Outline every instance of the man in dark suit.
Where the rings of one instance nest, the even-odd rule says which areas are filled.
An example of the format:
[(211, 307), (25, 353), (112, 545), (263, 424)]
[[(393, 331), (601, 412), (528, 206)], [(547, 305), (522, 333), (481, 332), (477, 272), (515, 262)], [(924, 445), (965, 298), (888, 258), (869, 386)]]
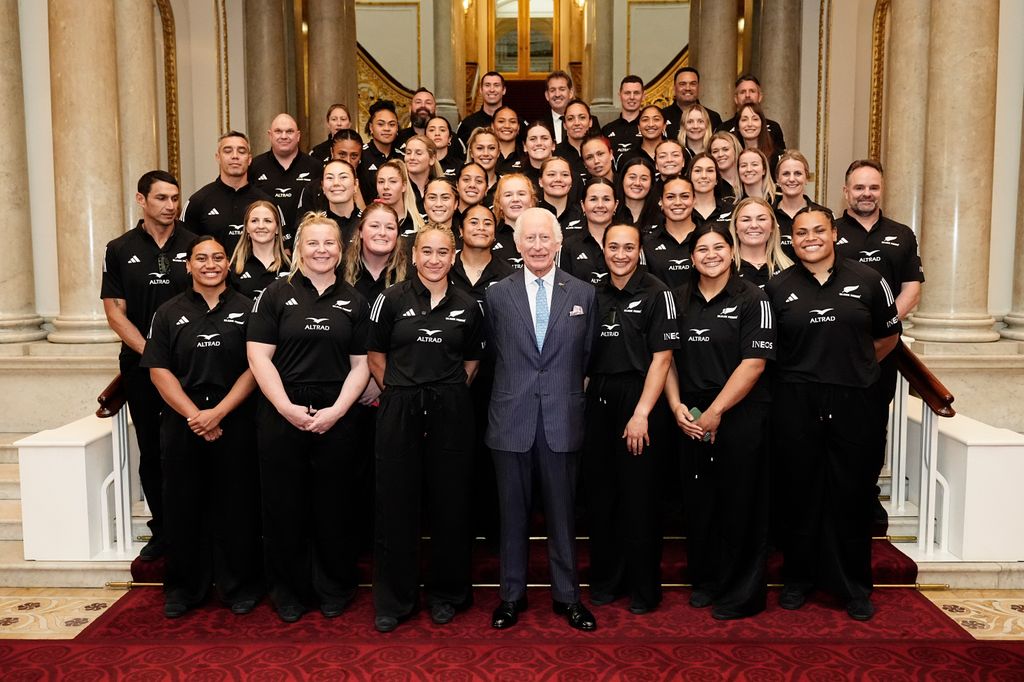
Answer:
[(584, 435), (584, 378), (598, 322), (595, 288), (565, 273), (553, 264), (562, 239), (558, 220), (546, 210), (537, 208), (524, 211), (515, 224), (515, 243), (523, 258), (524, 269), (490, 287), (486, 293), (489, 324), (496, 362), (486, 441), (494, 456), (501, 520), (500, 575), (500, 603), (493, 613), (492, 626), (501, 629), (514, 625), (527, 604), (528, 523), (534, 471), (541, 482), (546, 520), (554, 613), (565, 615), (571, 627), (583, 630), (595, 630), (597, 621), (581, 602), (575, 552), (574, 504), (578, 458)]

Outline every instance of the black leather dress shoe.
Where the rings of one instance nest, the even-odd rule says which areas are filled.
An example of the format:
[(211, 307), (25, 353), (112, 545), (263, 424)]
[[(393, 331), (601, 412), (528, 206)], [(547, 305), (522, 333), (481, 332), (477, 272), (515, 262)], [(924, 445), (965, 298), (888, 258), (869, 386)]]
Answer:
[(875, 608), (868, 597), (861, 597), (852, 600), (847, 603), (846, 608), (848, 615), (853, 619), (860, 621), (868, 621), (875, 615)]
[(570, 604), (554, 601), (552, 604), (553, 612), (559, 615), (565, 615), (570, 626), (576, 629), (584, 631), (592, 631), (596, 629), (596, 620), (592, 613), (579, 601)]
[(185, 614), (188, 610), (188, 608), (185, 604), (178, 602), (166, 602), (164, 606), (164, 616), (170, 619), (178, 618)]
[(158, 536), (154, 536), (144, 545), (139, 554), (139, 559), (146, 561), (154, 561), (164, 556), (166, 549), (166, 545), (162, 537)]
[(805, 604), (807, 596), (806, 592), (799, 586), (785, 585), (780, 595), (779, 602), (780, 607), (787, 610), (795, 610), (799, 609)]
[(527, 599), (524, 597), (515, 601), (502, 601), (495, 609), (492, 615), (492, 627), (496, 629), (505, 629), (511, 627), (517, 623), (518, 619), (518, 615), (527, 609)]
[(258, 601), (254, 599), (245, 599), (233, 603), (230, 607), (231, 612), (236, 615), (244, 615), (253, 611)]
[(276, 609), (279, 619), (286, 623), (292, 623), (296, 622), (301, 618), (305, 611), (303, 606), (296, 604), (285, 604), (277, 607)]

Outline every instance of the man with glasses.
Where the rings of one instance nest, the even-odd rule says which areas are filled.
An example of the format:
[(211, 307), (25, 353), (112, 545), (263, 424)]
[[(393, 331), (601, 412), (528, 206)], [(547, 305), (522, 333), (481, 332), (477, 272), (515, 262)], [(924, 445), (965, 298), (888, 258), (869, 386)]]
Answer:
[[(275, 117), (268, 132), (271, 144), (270, 150), (254, 158), (249, 169), (249, 181), (268, 195), (281, 212), (284, 226), (298, 225), (298, 211), (303, 193), (310, 195), (316, 193), (322, 173), (322, 164), (311, 156), (301, 152), (299, 148), (301, 133), (295, 120), (290, 115), (283, 113)], [(285, 247), (290, 250), (293, 236), (287, 228), (284, 237)], [(307, 195), (305, 205), (310, 203)]]
[(107, 244), (102, 276), (101, 297), (109, 326), (122, 340), (119, 364), (130, 413), (134, 424), (140, 452), (139, 475), (152, 516), (149, 522), (152, 537), (139, 553), (142, 560), (154, 560), (164, 555), (162, 484), (159, 437), (159, 422), (164, 403), (149, 378), (149, 371), (139, 365), (152, 317), (158, 307), (190, 286), (190, 278), (186, 271), (186, 257), (189, 244), (196, 238), (177, 218), (180, 201), (180, 192), (178, 180), (166, 171), (152, 170), (138, 180), (136, 200), (142, 210), (142, 216), (135, 228)]

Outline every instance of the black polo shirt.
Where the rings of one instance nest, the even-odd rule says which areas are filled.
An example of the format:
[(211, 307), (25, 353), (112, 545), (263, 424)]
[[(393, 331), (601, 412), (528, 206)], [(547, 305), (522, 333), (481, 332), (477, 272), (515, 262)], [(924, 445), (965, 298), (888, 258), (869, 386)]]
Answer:
[(580, 232), (572, 235), (564, 240), (557, 259), (558, 266), (569, 274), (581, 280), (596, 286), (601, 285), (608, 277), (608, 271), (604, 256), (602, 245), (595, 239), (587, 228)]
[(660, 224), (643, 235), (643, 251), (648, 269), (651, 273), (672, 289), (690, 280), (692, 265), (689, 236), (679, 243), (667, 230), (664, 226)]
[(924, 275), (915, 234), (908, 226), (895, 222), (881, 214), (871, 230), (866, 230), (849, 212), (845, 212), (836, 222), (837, 234), (836, 252), (840, 255), (864, 263), (882, 275), (895, 295), (899, 294), (903, 282), (925, 282)]
[(255, 157), (249, 169), (249, 182), (270, 196), (270, 200), (276, 204), (281, 212), (286, 227), (284, 231), (285, 247), (291, 250), (294, 234), (293, 229), (299, 222), (298, 209), (304, 194), (309, 195), (315, 194), (322, 178), (323, 166), (320, 162), (307, 154), (299, 152), (286, 170), (270, 150)]
[(244, 265), (243, 273), (238, 274), (232, 266), (229, 275), (229, 279), (231, 286), (248, 298), (254, 299), (260, 295), (266, 287), (276, 279), (287, 276), (289, 271), (285, 266), (279, 271), (268, 270), (255, 255), (250, 254)]
[(557, 209), (552, 205), (540, 198), (537, 205), (555, 215), (561, 227), (563, 235), (563, 241), (574, 235), (579, 233), (587, 227), (586, 219), (578, 202), (567, 200), (565, 210), (560, 214), (557, 213)]
[(590, 177), (580, 153), (567, 139), (556, 146), (553, 155), (565, 159), (569, 163), (573, 176), (573, 190), (579, 192), (581, 187)]
[(759, 288), (763, 289), (771, 277), (779, 274), (782, 270), (777, 265), (772, 271), (766, 263), (760, 266), (756, 266), (742, 259), (737, 273), (739, 277)]
[(319, 383), (342, 384), (351, 368), (349, 355), (365, 355), (368, 321), (368, 304), (361, 294), (340, 278), (320, 295), (310, 281), (300, 272), (296, 272), (291, 281), (280, 279), (270, 284), (255, 302), (249, 322), (247, 340), (276, 346), (272, 361), (285, 385)]
[(309, 155), (320, 162), (322, 165), (326, 165), (332, 158), (333, 146), (333, 139), (331, 135), (328, 135), (327, 139), (313, 147), (310, 151)]
[[(681, 390), (684, 394), (720, 390), (741, 362), (746, 359), (774, 360), (776, 356), (776, 331), (773, 311), (763, 291), (735, 276), (731, 276), (724, 289), (708, 302), (693, 281), (673, 290), (679, 315), (678, 326), (681, 342), (680, 349), (674, 354)], [(764, 373), (747, 396), (748, 400), (769, 401), (768, 374)]]
[[(769, 134), (772, 139), (776, 154), (786, 149), (784, 134), (779, 123), (766, 118), (763, 123), (767, 128)], [(735, 114), (733, 117), (717, 126), (714, 126), (715, 131), (724, 131), (732, 133), (742, 143), (742, 137), (738, 130), (738, 118)], [(775, 166), (772, 162), (770, 170), (774, 178)]]
[[(371, 272), (363, 266), (360, 270), (355, 282), (354, 286), (359, 293), (366, 299), (368, 307), (386, 288), (385, 282), (386, 280), (387, 269), (382, 270), (379, 278), (374, 278)], [(414, 273), (410, 263), (408, 267), (409, 272)]]
[(735, 204), (730, 197), (723, 199), (719, 198), (714, 209), (710, 216), (703, 216), (695, 207), (691, 214), (692, 219), (696, 225), (702, 225), (709, 222), (723, 223), (727, 226), (731, 219)]
[(182, 212), (181, 219), (195, 235), (210, 235), (216, 238), (225, 248), (227, 255), (231, 255), (244, 230), (244, 214), (249, 205), (258, 200), (272, 201), (267, 194), (253, 185), (248, 183), (237, 190), (225, 184), (219, 177), (194, 193), (189, 199)]
[(341, 231), (343, 244), (344, 248), (348, 248), (355, 238), (358, 228), (362, 213), (357, 207), (353, 206), (351, 213), (347, 216), (342, 216), (335, 213), (329, 208), (329, 203), (323, 209), (327, 217), (337, 222)]
[(246, 325), (253, 303), (251, 299), (228, 287), (220, 296), (216, 305), (211, 310), (202, 295), (191, 289), (182, 292), (161, 306), (154, 315), (141, 365), (146, 368), (163, 368), (172, 372), (186, 392), (204, 390), (226, 395), (240, 376), (249, 368), (246, 353)]
[(524, 165), (529, 165), (518, 152), (513, 151), (509, 156), (500, 155), (495, 169), (496, 173), (499, 177), (507, 174), (524, 172)]
[(445, 295), (434, 308), (430, 308), (431, 294), (417, 276), (386, 289), (374, 302), (370, 315), (371, 323), (368, 350), (387, 354), (384, 382), (385, 386), (413, 387), (428, 384), (455, 384), (467, 381), (463, 361), (479, 360), (485, 347), (482, 311), (474, 297), (450, 284)]
[[(797, 260), (792, 244), (792, 227), (794, 219), (779, 207), (781, 200), (780, 194), (774, 205), (774, 211), (779, 228), (780, 234), (780, 243), (783, 250), (794, 262)], [(816, 211), (823, 211), (832, 216), (832, 210), (814, 202), (805, 195), (803, 197), (805, 205)]]
[[(678, 136), (682, 114), (682, 110), (674, 100), (661, 110), (666, 123), (666, 137), (676, 139)], [(723, 124), (720, 114), (716, 111), (704, 105), (708, 113), (712, 132), (718, 130)], [(695, 103), (700, 104), (699, 99)]]
[(463, 147), (467, 147), (470, 136), (477, 127), (490, 127), (493, 122), (493, 116), (481, 109), (465, 117), (460, 123), (457, 129), (456, 136), (462, 143)]
[(450, 279), (452, 284), (461, 290), (475, 298), (482, 308), (484, 303), (486, 289), (515, 272), (514, 268), (504, 259), (492, 257), (475, 283), (471, 283), (467, 274), (460, 254), (456, 259), (450, 273)]
[(515, 270), (519, 270), (523, 268), (523, 259), (514, 241), (514, 227), (503, 221), (495, 228), (495, 242), (492, 246), (492, 257), (503, 259), (509, 266)]
[[(172, 233), (161, 249), (145, 229), (140, 219), (135, 228), (107, 243), (104, 260), (100, 299), (122, 299), (126, 301), (126, 317), (143, 335), (148, 331), (152, 318), (158, 307), (191, 285), (191, 276), (186, 272), (187, 250), (196, 237), (182, 222), (175, 222)], [(139, 355), (122, 342), (121, 357), (138, 359)]]
[(593, 376), (626, 373), (646, 375), (654, 352), (679, 348), (679, 336), (676, 324), (676, 307), (672, 295), (660, 280), (638, 269), (622, 289), (615, 288), (610, 279), (597, 288), (597, 303), (601, 323), (599, 332), (594, 344), (588, 373)]
[(643, 139), (639, 129), (639, 115), (633, 121), (627, 121), (621, 115), (616, 119), (602, 127), (602, 134), (611, 141), (613, 158), (616, 163), (616, 171), (618, 168), (618, 159), (623, 155), (640, 146)]
[(363, 145), (357, 173), (360, 189), (364, 201), (368, 204), (377, 198), (376, 177), (378, 169), (388, 161), (395, 159), (403, 160), (404, 156), (396, 144), (392, 144), (390, 153), (386, 154), (380, 151), (373, 140)]
[(821, 285), (800, 261), (769, 281), (764, 289), (776, 314), (779, 332), (777, 362), (779, 380), (789, 383), (821, 383), (866, 388), (878, 380), (879, 370), (873, 345), (873, 340), (900, 333), (901, 327), (892, 291), (876, 271), (858, 262), (838, 257), (827, 281)]
[(449, 150), (445, 157), (438, 162), (444, 172), (444, 176), (454, 182), (457, 180), (459, 171), (465, 163), (465, 158), (461, 155), (456, 153), (456, 151), (453, 147), (449, 147)]

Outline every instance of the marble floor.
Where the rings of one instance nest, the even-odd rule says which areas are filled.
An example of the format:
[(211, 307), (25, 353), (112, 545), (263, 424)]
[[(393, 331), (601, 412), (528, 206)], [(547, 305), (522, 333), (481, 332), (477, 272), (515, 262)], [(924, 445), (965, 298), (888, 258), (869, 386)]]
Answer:
[[(72, 639), (126, 592), (117, 589), (25, 588), (2, 587), (0, 591), (0, 639)], [(942, 609), (944, 613), (977, 639), (1024, 640), (1024, 590), (946, 590), (924, 592), (925, 596)]]

